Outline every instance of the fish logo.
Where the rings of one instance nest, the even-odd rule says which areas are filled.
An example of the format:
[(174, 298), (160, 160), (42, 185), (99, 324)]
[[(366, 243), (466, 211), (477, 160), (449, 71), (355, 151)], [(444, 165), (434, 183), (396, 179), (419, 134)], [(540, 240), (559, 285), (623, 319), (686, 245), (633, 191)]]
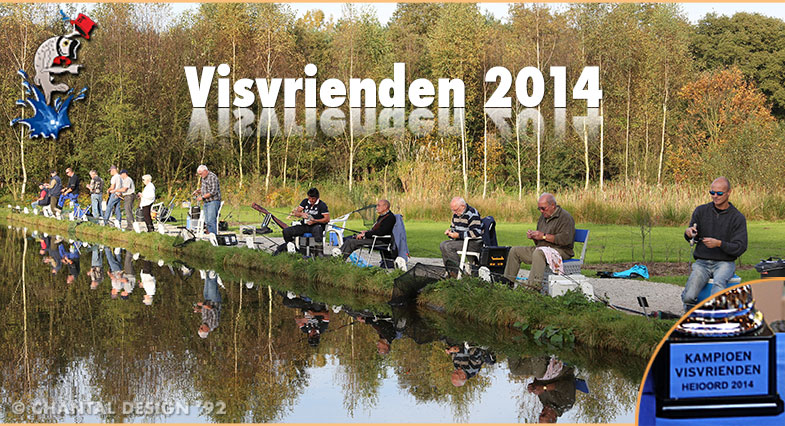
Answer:
[[(35, 76), (32, 83), (23, 69), (17, 72), (22, 78), (22, 84), (25, 90), (25, 99), (15, 101), (17, 105), (30, 106), (33, 110), (33, 116), (27, 119), (16, 118), (11, 121), (10, 125), (23, 124), (29, 128), (29, 138), (57, 138), (61, 130), (71, 125), (68, 115), (68, 110), (73, 101), (80, 100), (85, 97), (87, 87), (82, 88), (79, 92), (74, 95), (73, 90), (65, 83), (55, 83), (55, 76), (67, 73), (73, 75), (78, 74), (82, 65), (74, 64), (80, 44), (78, 37), (82, 37), (89, 41), (91, 32), (95, 27), (95, 22), (87, 16), (80, 13), (76, 19), (72, 20), (60, 11), (64, 21), (68, 21), (73, 27), (73, 31), (67, 35), (51, 37), (43, 42), (38, 48), (34, 57)], [(56, 92), (66, 92), (66, 98), (56, 97), (53, 102), (52, 94)]]

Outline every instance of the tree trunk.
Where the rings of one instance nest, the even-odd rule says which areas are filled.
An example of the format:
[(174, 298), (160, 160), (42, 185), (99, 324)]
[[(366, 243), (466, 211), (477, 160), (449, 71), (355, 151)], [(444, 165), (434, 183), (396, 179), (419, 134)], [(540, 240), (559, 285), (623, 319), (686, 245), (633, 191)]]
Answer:
[(629, 162), (630, 129), (630, 120), (631, 98), (631, 68), (628, 68), (627, 96), (626, 124), (625, 143), (625, 158), (624, 162), (625, 174), (625, 183), (627, 183), (629, 178), (628, 170)]
[(518, 182), (518, 197), (520, 201), (522, 198), (522, 181), (521, 158), (521, 147), (519, 125), (518, 114), (517, 111), (515, 117), (516, 145), (517, 174)]
[(662, 106), (663, 110), (662, 123), (660, 155), (659, 154), (658, 170), (657, 183), (659, 187), (662, 182), (662, 169), (665, 145), (666, 130), (667, 105), (669, 92), (668, 88), (669, 84), (668, 68), (666, 63), (665, 76), (665, 80), (664, 97)]
[(467, 153), (465, 137), (465, 112), (461, 112), (461, 148), (462, 170), (464, 189), (464, 197), (468, 197), (468, 187), (467, 164)]
[[(484, 130), (483, 145), (483, 189), (482, 198), (485, 199), (487, 190), (487, 145), (487, 140), (488, 136), (487, 127), (487, 115), (483, 107)], [(483, 106), (487, 102), (486, 97), (486, 92), (487, 91), (483, 90), (484, 99)], [(484, 88), (485, 90), (485, 83)]]
[(271, 143), (272, 145), (271, 136), (271, 128), (272, 112), (272, 108), (267, 108), (268, 112), (268, 116), (266, 134), (266, 165), (265, 188), (265, 193), (267, 193), (269, 189), (269, 183), (271, 172)]
[(589, 189), (590, 163), (589, 165), (589, 153), (588, 134), (587, 125), (586, 121), (587, 117), (584, 117), (583, 126), (584, 151), (585, 173), (585, 185), (584, 189), (587, 190)]

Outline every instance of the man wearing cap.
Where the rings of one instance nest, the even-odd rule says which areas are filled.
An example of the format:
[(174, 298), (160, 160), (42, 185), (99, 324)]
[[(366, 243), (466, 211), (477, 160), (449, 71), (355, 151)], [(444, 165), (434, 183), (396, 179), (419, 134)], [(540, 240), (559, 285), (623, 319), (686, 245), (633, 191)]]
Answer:
[(205, 224), (207, 228), (207, 232), (213, 234), (217, 234), (217, 216), (221, 201), (220, 185), (217, 176), (204, 165), (198, 166), (196, 174), (201, 177), (201, 186), (199, 190), (194, 191), (195, 195), (198, 192), (197, 201), (204, 201)]
[(109, 198), (107, 204), (107, 208), (104, 214), (104, 219), (107, 223), (113, 212), (115, 213), (117, 222), (119, 228), (122, 218), (120, 205), (121, 199), (119, 190), (122, 186), (122, 179), (119, 174), (117, 166), (113, 165), (108, 169), (111, 176), (110, 185), (108, 190)]
[(91, 180), (87, 187), (90, 191), (91, 208), (92, 216), (96, 219), (103, 217), (102, 206), (102, 197), (104, 186), (104, 182), (102, 178), (98, 176), (98, 175), (95, 169), (89, 171), (89, 173)]
[(129, 231), (133, 229), (133, 224), (134, 220), (133, 213), (133, 209), (135, 188), (133, 180), (128, 175), (128, 171), (124, 169), (120, 172), (121, 180), (121, 188), (117, 191), (122, 195), (126, 217), (126, 227), (125, 229)]

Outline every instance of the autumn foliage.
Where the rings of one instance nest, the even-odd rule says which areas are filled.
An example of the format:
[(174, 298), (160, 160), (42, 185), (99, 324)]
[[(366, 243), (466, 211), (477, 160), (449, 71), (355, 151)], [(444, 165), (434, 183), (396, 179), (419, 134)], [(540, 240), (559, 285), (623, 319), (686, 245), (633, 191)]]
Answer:
[[(778, 168), (774, 151), (776, 147), (776, 121), (765, 96), (754, 84), (746, 79), (740, 69), (735, 67), (701, 74), (697, 79), (687, 84), (679, 91), (678, 96), (686, 105), (678, 123), (678, 128), (673, 141), (673, 152), (669, 162), (674, 178), (678, 182), (705, 180), (713, 176), (726, 175), (736, 182), (767, 182), (766, 175)], [(771, 163), (761, 168), (761, 163)]]

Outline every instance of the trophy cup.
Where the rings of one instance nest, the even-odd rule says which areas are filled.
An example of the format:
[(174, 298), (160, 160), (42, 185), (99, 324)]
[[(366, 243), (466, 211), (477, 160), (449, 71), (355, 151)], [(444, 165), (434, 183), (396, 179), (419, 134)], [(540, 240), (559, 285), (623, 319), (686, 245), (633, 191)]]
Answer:
[(651, 372), (654, 376), (657, 416), (665, 418), (731, 417), (737, 416), (774, 415), (783, 412), (783, 402), (777, 392), (775, 335), (766, 323), (761, 312), (756, 309), (750, 285), (732, 289), (706, 302), (681, 322), (663, 344), (654, 361)]

